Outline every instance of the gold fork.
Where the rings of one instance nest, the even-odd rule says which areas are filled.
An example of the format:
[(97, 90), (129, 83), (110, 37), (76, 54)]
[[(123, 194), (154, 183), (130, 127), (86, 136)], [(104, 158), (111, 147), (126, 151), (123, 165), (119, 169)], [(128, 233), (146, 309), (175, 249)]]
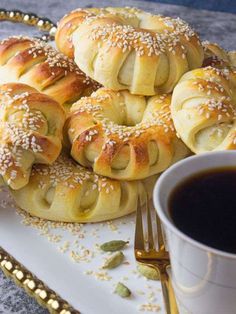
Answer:
[[(164, 243), (160, 220), (156, 213), (153, 205), (149, 201), (147, 193), (145, 193), (144, 200), (139, 197), (136, 218), (135, 241), (134, 250), (135, 248), (135, 257), (138, 262), (149, 266), (153, 268), (158, 272), (161, 282), (164, 301), (167, 314), (179, 314), (178, 310), (175, 297), (169, 276), (167, 270), (170, 266), (170, 262), (169, 255), (168, 251), (166, 251)], [(144, 225), (146, 228), (147, 237), (145, 240), (144, 229)]]

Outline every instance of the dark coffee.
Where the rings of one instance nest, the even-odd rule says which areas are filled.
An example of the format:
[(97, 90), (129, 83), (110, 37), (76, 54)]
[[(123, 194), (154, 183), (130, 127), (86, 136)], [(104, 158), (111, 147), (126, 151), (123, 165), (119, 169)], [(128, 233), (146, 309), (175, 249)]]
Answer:
[(186, 179), (177, 186), (170, 195), (169, 202), (169, 211), (174, 224), (180, 230), (192, 238), (211, 247), (231, 253), (236, 253), (236, 168), (228, 168), (222, 168), (212, 169), (208, 171), (199, 173)]

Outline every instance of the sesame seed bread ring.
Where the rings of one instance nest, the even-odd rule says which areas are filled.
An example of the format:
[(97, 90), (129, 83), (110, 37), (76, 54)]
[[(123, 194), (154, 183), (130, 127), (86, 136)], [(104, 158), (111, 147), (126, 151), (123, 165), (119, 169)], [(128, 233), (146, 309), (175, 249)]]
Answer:
[(65, 134), (68, 134), (68, 139), (71, 155), (78, 163), (86, 167), (93, 168), (94, 173), (121, 180), (133, 180), (142, 179), (161, 172), (174, 162), (186, 156), (188, 151), (185, 145), (177, 138), (170, 114), (170, 105), (171, 95), (154, 96), (148, 99), (143, 96), (132, 95), (127, 91), (118, 92), (105, 88), (101, 88), (95, 92), (89, 97), (84, 97), (72, 106), (71, 113), (68, 117), (64, 128)]
[(0, 84), (14, 82), (25, 83), (50, 96), (55, 100), (64, 106), (65, 110), (72, 105), (71, 104), (83, 96), (89, 95), (98, 88), (98, 84), (86, 76), (77, 66), (74, 62), (50, 46), (39, 40), (26, 37), (10, 37), (0, 42)]
[(13, 189), (20, 189), (28, 183), (32, 166), (35, 163), (52, 164), (57, 158), (61, 151), (62, 132), (65, 119), (65, 112), (62, 106), (50, 97), (44, 94), (40, 93), (35, 89), (24, 84), (16, 83), (8, 83), (0, 86), (0, 174), (3, 178), (4, 182)]
[[(52, 166), (40, 165), (34, 165), (28, 185), (17, 191), (11, 191), (18, 206), (30, 213), (31, 215), (50, 220), (68, 222), (95, 222), (113, 219), (126, 215), (136, 210), (137, 206), (138, 192), (142, 185), (141, 181), (134, 181), (130, 182), (113, 180), (95, 174), (78, 165), (71, 159), (65, 156), (60, 156), (56, 162)], [(150, 178), (146, 183), (151, 191), (157, 178)]]
[(171, 112), (175, 127), (179, 135), (186, 145), (195, 153), (201, 153), (210, 151), (232, 149), (236, 149), (236, 71), (225, 69), (218, 69), (211, 67), (207, 67), (187, 72), (181, 79), (175, 88), (173, 93), (171, 105)]
[(153, 95), (157, 93), (167, 93), (171, 92), (181, 76), (186, 72), (192, 69), (200, 67), (203, 61), (203, 50), (197, 34), (183, 21), (179, 18), (175, 19), (158, 15), (154, 15), (134, 8), (107, 8), (105, 9), (79, 9), (70, 13), (59, 22), (57, 34), (55, 39), (59, 50), (71, 57), (74, 55), (75, 61), (78, 65), (86, 74), (106, 87), (116, 90), (121, 90), (128, 89), (132, 94), (147, 95)]

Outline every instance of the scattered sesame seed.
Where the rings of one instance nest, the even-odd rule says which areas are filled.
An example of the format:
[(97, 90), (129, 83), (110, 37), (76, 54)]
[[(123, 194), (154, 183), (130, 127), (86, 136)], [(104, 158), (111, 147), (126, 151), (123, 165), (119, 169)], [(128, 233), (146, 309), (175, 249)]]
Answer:
[(139, 306), (139, 311), (154, 312), (158, 312), (162, 309), (161, 308), (158, 304), (146, 303), (147, 304), (143, 304)]

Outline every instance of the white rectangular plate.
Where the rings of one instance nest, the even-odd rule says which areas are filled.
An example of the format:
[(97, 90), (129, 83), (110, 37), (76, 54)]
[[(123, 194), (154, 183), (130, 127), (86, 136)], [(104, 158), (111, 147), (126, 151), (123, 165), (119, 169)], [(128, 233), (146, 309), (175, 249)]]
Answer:
[[(137, 274), (133, 251), (134, 223), (134, 215), (111, 222), (79, 225), (65, 224), (65, 228), (57, 224), (52, 224), (29, 217), (24, 218), (16, 213), (16, 208), (7, 191), (3, 189), (0, 193), (0, 246), (17, 260), (76, 309), (86, 314), (116, 314), (127, 313), (131, 314), (156, 312), (160, 314), (164, 314), (164, 310), (160, 282), (148, 280)], [(101, 252), (98, 247), (102, 243), (116, 239), (129, 240), (129, 245), (124, 249), (125, 263), (117, 268), (104, 273), (101, 267), (108, 254)], [(132, 290), (132, 298), (124, 299), (113, 293), (114, 287), (120, 280)], [(22, 222), (31, 220), (42, 228), (27, 226)], [(69, 231), (70, 226), (78, 230)], [(74, 258), (71, 256), (74, 251)]]

